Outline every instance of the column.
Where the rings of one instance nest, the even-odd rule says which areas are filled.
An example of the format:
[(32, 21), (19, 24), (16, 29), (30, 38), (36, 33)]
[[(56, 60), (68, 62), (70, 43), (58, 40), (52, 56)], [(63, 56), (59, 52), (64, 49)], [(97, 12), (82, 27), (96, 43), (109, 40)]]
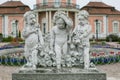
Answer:
[(52, 27), (51, 23), (52, 25), (51, 17), (52, 19), (51, 15), (51, 11), (49, 11), (49, 31), (50, 31)]
[(46, 11), (46, 32), (48, 32), (49, 27), (48, 29), (49, 25), (48, 22), (49, 24), (48, 15), (48, 11)]
[(77, 16), (77, 12), (75, 12), (75, 28), (77, 26), (78, 22)]
[(108, 31), (108, 27), (107, 29), (108, 25), (107, 16), (106, 14), (104, 17), (103, 15), (103, 23), (104, 27), (103, 25), (104, 37), (106, 37), (108, 32), (109, 35)]
[(36, 12), (36, 16), (37, 20), (36, 18), (38, 24), (39, 22), (39, 12)]
[(3, 37), (8, 37), (8, 16), (4, 15), (3, 14), (3, 18), (1, 19), (3, 19), (2, 24), (2, 31)]

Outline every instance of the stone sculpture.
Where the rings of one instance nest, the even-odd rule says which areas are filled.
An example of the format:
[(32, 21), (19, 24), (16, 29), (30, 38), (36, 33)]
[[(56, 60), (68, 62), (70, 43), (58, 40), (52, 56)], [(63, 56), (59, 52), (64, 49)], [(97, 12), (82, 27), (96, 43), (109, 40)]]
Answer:
[[(65, 80), (106, 80), (106, 74), (98, 71), (94, 68), (95, 67), (94, 64), (90, 63), (89, 56), (89, 47), (90, 49), (89, 36), (91, 31), (91, 27), (88, 22), (88, 16), (89, 14), (85, 11), (80, 11), (78, 14), (78, 18), (79, 22), (78, 26), (75, 27), (73, 31), (71, 31), (72, 24), (72, 20), (68, 17), (64, 11), (57, 11), (54, 15), (53, 19), (55, 25), (50, 32), (50, 35), (48, 32), (48, 34), (44, 36), (44, 41), (43, 40), (40, 30), (37, 23), (36, 24), (35, 16), (32, 12), (28, 12), (24, 15), (25, 19), (25, 26), (23, 31), (22, 34), (25, 39), (25, 56), (27, 60), (27, 64), (26, 64), (22, 67), (26, 68), (19, 72), (25, 72), (23, 73), (16, 73), (12, 75), (12, 79), (15, 80), (57, 80), (55, 79)], [(27, 68), (31, 67), (30, 68), (32, 69), (26, 69)], [(91, 64), (92, 66), (93, 68), (91, 68)], [(84, 66), (84, 70), (83, 67), (80, 66)], [(37, 69), (36, 67), (37, 64)]]
[(33, 11), (29, 11), (25, 13), (24, 16), (25, 25), (23, 31), (22, 30), (22, 35), (25, 40), (25, 45), (24, 52), (25, 50), (24, 54), (27, 61), (27, 64), (26, 64), (22, 67), (27, 68), (36, 68), (37, 62), (37, 57), (38, 51), (39, 53), (44, 43), (41, 31), (40, 32), (40, 27), (38, 23), (36, 21), (36, 17), (35, 13), (31, 12)]
[[(50, 32), (51, 33), (49, 33), (46, 35), (44, 37), (45, 44), (44, 45), (45, 48), (40, 52), (42, 53), (39, 53), (38, 65), (42, 67), (48, 67), (57, 66), (57, 70), (60, 70), (61, 69), (61, 65), (65, 67), (66, 65), (68, 66), (72, 65), (68, 63), (71, 61), (69, 60), (70, 57), (69, 52), (70, 51), (69, 48), (69, 42), (70, 38), (71, 28), (73, 24), (72, 21), (67, 15), (64, 11), (57, 11), (54, 16), (53, 19), (55, 25)], [(68, 57), (69, 57), (68, 59), (67, 57)]]
[(75, 27), (72, 33), (72, 42), (74, 45), (79, 54), (81, 53), (82, 56), (81, 59), (84, 64), (84, 68), (87, 69), (89, 69), (90, 65), (89, 62), (90, 64), (89, 55), (90, 44), (89, 41), (89, 36), (91, 32), (91, 26), (89, 25), (88, 18), (89, 15), (87, 11), (83, 10), (79, 12), (78, 15), (78, 22), (79, 20), (78, 26)]
[(64, 64), (62, 65), (66, 64), (64, 62), (66, 61), (62, 61), (62, 58), (65, 58), (68, 53), (69, 53), (68, 48), (69, 50), (68, 42), (70, 38), (71, 27), (73, 26), (72, 21), (67, 15), (66, 13), (62, 11), (59, 11), (55, 13), (53, 19), (55, 25), (52, 29), (50, 35), (51, 33), (51, 40), (50, 47), (52, 51), (56, 54), (56, 63), (57, 69), (61, 69), (61, 65)]
[[(25, 39), (25, 56), (27, 60), (27, 64), (24, 66), (32, 66), (36, 67), (36, 65), (43, 67), (49, 67), (56, 66), (57, 68), (57, 70), (61, 70), (61, 67), (70, 67), (82, 65), (84, 64), (84, 68), (87, 69), (89, 68), (89, 50), (90, 46), (89, 41), (89, 35), (91, 31), (91, 28), (88, 22), (88, 13), (84, 11), (80, 11), (78, 14), (78, 18), (79, 22), (78, 27), (77, 25), (73, 31), (71, 29), (73, 25), (73, 23), (72, 21), (67, 15), (64, 11), (58, 11), (54, 14), (53, 19), (54, 25), (55, 25), (47, 35), (45, 35), (44, 40), (43, 42), (43, 39), (42, 34), (40, 30), (39, 26), (35, 19), (36, 19), (35, 15), (31, 12), (28, 12), (24, 15), (25, 19), (25, 26), (22, 34)], [(44, 43), (46, 44), (43, 44)]]

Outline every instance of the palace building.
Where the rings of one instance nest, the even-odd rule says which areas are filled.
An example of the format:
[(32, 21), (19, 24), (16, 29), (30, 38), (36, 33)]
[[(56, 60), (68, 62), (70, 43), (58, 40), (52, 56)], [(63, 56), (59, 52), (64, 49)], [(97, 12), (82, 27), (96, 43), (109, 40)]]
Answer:
[(2, 4), (0, 4), (0, 33), (2, 33), (3, 37), (9, 37), (7, 36), (17, 37), (19, 32), (21, 32), (23, 28), (24, 25), (23, 16), (25, 12), (30, 10), (30, 8), (26, 5), (25, 5), (20, 1), (16, 1), (10, 0), (12, 1), (8, 1)]
[[(76, 4), (76, 0), (36, 0), (36, 5), (35, 3), (33, 11), (35, 11), (37, 15), (37, 20), (40, 25), (41, 30), (43, 33), (44, 34), (49, 32), (54, 25), (53, 22), (53, 17), (54, 13), (58, 10), (62, 10), (65, 11), (68, 16), (72, 19), (74, 24), (73, 25), (73, 30), (77, 23), (77, 13), (81, 10), (87, 10), (90, 15), (89, 18), (90, 25), (92, 26), (92, 30), (91, 39), (94, 35), (95, 38), (100, 38), (98, 39), (104, 38), (109, 35), (112, 34), (116, 34), (120, 36), (120, 11), (116, 10), (115, 7), (111, 6), (99, 1), (100, 2), (92, 1), (90, 2), (86, 5), (80, 9), (79, 5)], [(10, 0), (12, 1), (8, 1), (2, 4), (0, 4), (0, 33), (4, 34), (3, 35), (3, 37), (9, 37), (7, 36), (17, 37), (19, 31), (21, 32), (24, 26), (23, 16), (25, 12), (30, 10), (30, 8), (26, 5), (24, 4), (20, 1)]]
[(116, 10), (115, 7), (108, 5), (102, 2), (94, 2), (96, 1), (92, 2), (92, 1), (90, 2), (85, 6), (82, 8), (80, 9), (82, 10), (86, 10), (88, 11), (90, 15), (89, 17), (89, 21), (92, 27), (92, 36), (93, 36), (100, 39), (100, 38), (104, 38), (109, 35), (112, 34), (118, 34), (116, 35), (120, 36), (120, 11)]

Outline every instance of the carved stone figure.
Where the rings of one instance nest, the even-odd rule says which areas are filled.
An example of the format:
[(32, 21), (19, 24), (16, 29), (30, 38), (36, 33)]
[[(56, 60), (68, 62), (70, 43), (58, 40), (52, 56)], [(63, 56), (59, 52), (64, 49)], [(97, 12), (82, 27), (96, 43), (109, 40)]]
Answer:
[(89, 36), (91, 32), (91, 26), (89, 25), (88, 18), (89, 15), (87, 11), (83, 10), (79, 12), (78, 15), (78, 22), (79, 20), (78, 26), (75, 27), (72, 33), (72, 43), (73, 43), (76, 50), (80, 55), (81, 53), (82, 58), (81, 56), (81, 60), (84, 64), (84, 68), (87, 69), (88, 69), (90, 65), (89, 62), (90, 64), (89, 55), (90, 44), (89, 41)]
[(53, 20), (55, 25), (52, 29), (50, 33), (51, 37), (51, 39), (50, 43), (51, 41), (50, 45), (51, 49), (56, 55), (56, 63), (58, 71), (60, 68), (61, 70), (61, 67), (62, 63), (64, 67), (64, 62), (66, 61), (62, 61), (65, 59), (62, 59), (68, 56), (66, 56), (69, 52), (68, 51), (69, 47), (68, 49), (68, 43), (70, 36), (71, 28), (73, 24), (71, 19), (69, 18), (65, 12), (61, 11), (57, 11), (54, 15)]
[[(44, 41), (43, 39), (39, 24), (36, 22), (36, 18), (35, 14), (31, 11), (27, 12), (24, 16), (25, 20), (25, 26), (23, 30), (22, 35), (25, 40), (25, 56), (27, 60), (27, 65), (26, 63), (23, 67), (37, 68), (36, 67), (36, 65), (43, 67), (49, 67), (56, 66), (58, 71), (61, 70), (61, 67), (68, 67), (79, 66), (84, 63), (84, 68), (87, 69), (88, 69), (90, 65), (89, 56), (89, 47), (90, 49), (89, 36), (91, 31), (91, 27), (88, 22), (88, 16), (89, 14), (85, 11), (83, 10), (78, 13), (78, 19), (79, 23), (78, 26), (75, 27), (73, 31), (71, 29), (73, 25), (72, 21), (67, 15), (64, 11), (58, 11), (54, 14), (53, 19), (53, 21), (55, 25), (48, 34), (44, 36)], [(45, 41), (45, 45), (44, 43)]]
[(39, 25), (36, 21), (36, 15), (31, 11), (29, 11), (25, 13), (24, 16), (25, 24), (24, 28), (22, 32), (22, 35), (25, 40), (25, 45), (24, 52), (25, 50), (24, 54), (26, 58), (27, 62), (28, 63), (23, 66), (24, 67), (26, 68), (27, 67), (33, 68), (36, 68), (37, 62), (37, 54), (40, 53), (41, 50), (44, 43), (41, 31), (40, 30), (40, 26)]

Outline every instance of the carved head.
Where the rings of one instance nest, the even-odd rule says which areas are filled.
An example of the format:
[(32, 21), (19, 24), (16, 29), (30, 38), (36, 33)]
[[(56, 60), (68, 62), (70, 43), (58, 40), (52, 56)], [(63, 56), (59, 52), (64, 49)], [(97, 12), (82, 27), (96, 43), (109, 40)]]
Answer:
[(79, 11), (77, 18), (78, 17), (79, 24), (81, 25), (88, 24), (88, 18), (89, 14), (86, 10), (83, 10)]
[(59, 29), (65, 29), (66, 28), (65, 24), (66, 24), (64, 20), (61, 18), (60, 18), (56, 20), (56, 24)]
[(58, 11), (54, 14), (53, 19), (53, 21), (55, 25), (58, 25), (56, 26), (60, 29), (65, 29), (66, 28), (66, 24), (64, 18), (65, 17), (67, 17), (67, 14), (63, 11)]
[(24, 16), (25, 23), (30, 25), (34, 25), (36, 22), (36, 16), (34, 12), (33, 11), (29, 11), (25, 13)]

